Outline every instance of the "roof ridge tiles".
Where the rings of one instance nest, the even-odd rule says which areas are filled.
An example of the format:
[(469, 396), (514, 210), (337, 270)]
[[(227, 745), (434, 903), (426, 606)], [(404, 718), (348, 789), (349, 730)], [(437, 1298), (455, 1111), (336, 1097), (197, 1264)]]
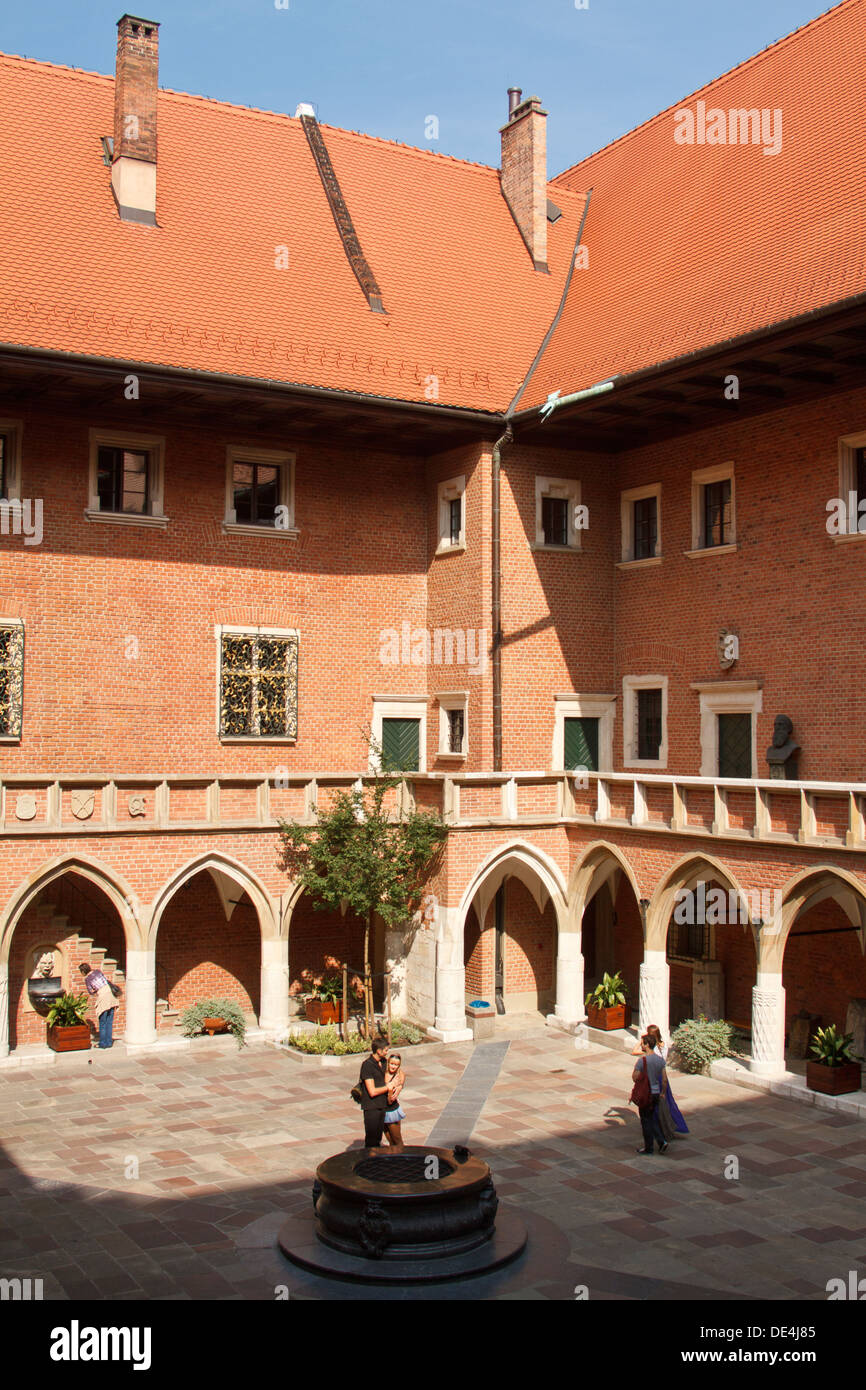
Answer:
[(549, 183), (558, 187), (558, 181), (600, 154), (608, 151), (637, 135), (653, 124), (685, 104), (700, 97), (725, 79), (765, 58), (771, 53), (794, 40), (806, 30), (811, 29), (843, 11), (858, 7), (864, 0), (840, 0), (836, 4), (737, 63), (708, 81), (702, 86), (685, 95), (608, 143), (591, 152), (550, 178)]

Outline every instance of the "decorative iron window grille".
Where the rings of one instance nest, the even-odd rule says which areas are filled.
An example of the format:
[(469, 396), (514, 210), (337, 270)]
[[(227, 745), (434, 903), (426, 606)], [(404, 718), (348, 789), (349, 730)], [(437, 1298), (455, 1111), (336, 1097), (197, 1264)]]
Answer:
[(250, 462), (236, 462), (233, 466), (233, 505), (237, 523), (267, 526), (275, 526), (276, 510), (279, 503), (280, 471), (279, 466)]
[(568, 544), (568, 500), (564, 498), (542, 497), (542, 525), (545, 545), (559, 545), (564, 546)]
[(457, 498), (449, 501), (448, 505), (449, 509), (449, 521), (450, 543), (454, 545), (460, 544), (461, 533), (462, 511), (462, 498)]
[(0, 736), (16, 738), (21, 737), (23, 699), (24, 630), (20, 625), (0, 626)]
[(656, 553), (657, 541), (657, 497), (652, 496), (635, 500), (633, 508), (634, 559), (642, 559), (653, 557)]
[(730, 543), (731, 521), (731, 481), (729, 478), (704, 485), (704, 547), (709, 548)]
[(448, 719), (449, 747), (448, 751), (452, 753), (462, 753), (464, 737), (464, 709), (452, 709), (447, 711)]
[(97, 483), (100, 511), (147, 514), (149, 489), (149, 454), (145, 451), (138, 451), (109, 446), (100, 446), (98, 450)]
[(655, 761), (659, 758), (662, 739), (662, 690), (658, 688), (637, 689), (637, 729), (638, 759)]
[(220, 734), (225, 737), (297, 737), (297, 702), (298, 638), (291, 636), (283, 637), (240, 634), (222, 634), (221, 645)]

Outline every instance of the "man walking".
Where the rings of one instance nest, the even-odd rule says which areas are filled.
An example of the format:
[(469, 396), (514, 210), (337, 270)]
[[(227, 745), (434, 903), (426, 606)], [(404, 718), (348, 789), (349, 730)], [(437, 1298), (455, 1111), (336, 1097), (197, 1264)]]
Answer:
[(383, 1134), (385, 1113), (388, 1107), (388, 1093), (389, 1087), (385, 1077), (387, 1046), (387, 1040), (380, 1036), (375, 1036), (371, 1044), (371, 1054), (362, 1065), (359, 1080), (362, 1096), (361, 1103), (363, 1111), (365, 1128), (365, 1147), (371, 1148), (381, 1146)]
[(90, 963), (82, 963), (79, 968), (84, 978), (85, 987), (89, 995), (94, 996), (98, 1021), (99, 1039), (98, 1047), (111, 1049), (113, 1044), (112, 1033), (116, 1005), (113, 987), (102, 971), (97, 969), (91, 969)]
[(640, 1154), (654, 1154), (654, 1139), (658, 1142), (659, 1152), (664, 1153), (668, 1146), (662, 1130), (658, 1111), (660, 1098), (667, 1085), (667, 1076), (664, 1058), (656, 1051), (656, 1036), (647, 1033), (642, 1038), (643, 1055), (637, 1060), (633, 1073), (633, 1081), (637, 1082), (645, 1071), (650, 1084), (651, 1102), (650, 1106), (639, 1106), (639, 1112), (644, 1141), (644, 1146), (636, 1151)]

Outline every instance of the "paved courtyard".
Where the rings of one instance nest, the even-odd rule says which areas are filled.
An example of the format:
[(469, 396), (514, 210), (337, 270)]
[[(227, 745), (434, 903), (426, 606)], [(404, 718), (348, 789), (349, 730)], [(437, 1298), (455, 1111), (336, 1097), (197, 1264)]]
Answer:
[[(591, 1299), (672, 1298), (825, 1299), (828, 1279), (866, 1271), (866, 1132), (862, 1123), (706, 1079), (672, 1074), (674, 1092), (693, 1132), (662, 1156), (639, 1158), (640, 1126), (628, 1098), (632, 1061), (626, 1054), (600, 1048), (579, 1052), (569, 1037), (546, 1031), (489, 1045), (432, 1045), (406, 1050), (405, 1141), (449, 1143), (461, 1137), (492, 1166), (500, 1199), (521, 1209), (530, 1231), (530, 1253), (508, 1272), (466, 1285), (470, 1298), (572, 1299), (583, 1284)], [(358, 1062), (329, 1067), (300, 1063), (260, 1044), (239, 1052), (226, 1040), (202, 1040), (190, 1050), (129, 1060), (119, 1052), (60, 1058), (56, 1065), (8, 1070), (0, 1079), (1, 1189), (0, 1276), (41, 1278), (50, 1299), (273, 1299), (282, 1285), (292, 1298), (353, 1298), (352, 1284), (324, 1285), (294, 1269), (275, 1247), (276, 1233), (287, 1214), (309, 1210), (311, 1182), (319, 1160), (360, 1140), (360, 1113), (348, 1096)]]

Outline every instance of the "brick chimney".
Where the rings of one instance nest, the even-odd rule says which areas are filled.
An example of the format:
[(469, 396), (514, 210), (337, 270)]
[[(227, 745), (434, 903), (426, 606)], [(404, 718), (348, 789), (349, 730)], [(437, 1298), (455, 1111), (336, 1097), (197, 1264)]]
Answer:
[(114, 137), (111, 177), (112, 188), (120, 216), (124, 220), (156, 226), (157, 109), (158, 59), (158, 23), (125, 14), (118, 22), (115, 92)]
[(547, 272), (547, 187), (546, 128), (547, 112), (542, 109), (539, 98), (532, 96), (523, 101), (520, 89), (510, 88), (509, 93), (509, 120), (501, 129), (501, 185), (503, 194), (531, 255), (536, 270)]

